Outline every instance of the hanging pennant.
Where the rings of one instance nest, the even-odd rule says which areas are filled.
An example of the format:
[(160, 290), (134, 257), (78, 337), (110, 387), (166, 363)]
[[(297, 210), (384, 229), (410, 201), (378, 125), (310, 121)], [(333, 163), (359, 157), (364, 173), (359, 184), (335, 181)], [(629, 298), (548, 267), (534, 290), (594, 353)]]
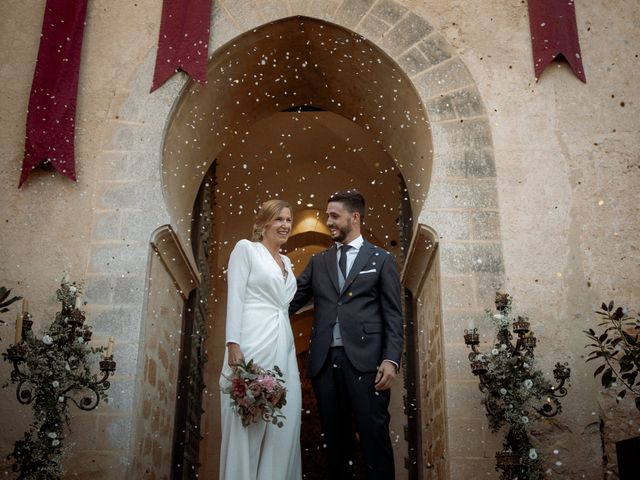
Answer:
[(200, 83), (206, 83), (206, 70), (208, 58), (208, 48), (211, 14), (211, 0), (164, 0), (159, 37), (155, 69), (151, 92), (157, 89), (178, 70), (182, 70)]
[(40, 166), (54, 169), (73, 180), (76, 180), (74, 153), (74, 140), (77, 90), (83, 34), (88, 0), (47, 0), (45, 10), (38, 54), (31, 90), (27, 118), (25, 152), (19, 186), (24, 184), (32, 170)]
[(528, 5), (535, 75), (538, 82), (546, 67), (559, 55), (563, 55), (569, 64), (575, 75), (582, 81), (586, 83), (586, 79), (582, 63), (576, 20), (574, 0), (528, 0)]

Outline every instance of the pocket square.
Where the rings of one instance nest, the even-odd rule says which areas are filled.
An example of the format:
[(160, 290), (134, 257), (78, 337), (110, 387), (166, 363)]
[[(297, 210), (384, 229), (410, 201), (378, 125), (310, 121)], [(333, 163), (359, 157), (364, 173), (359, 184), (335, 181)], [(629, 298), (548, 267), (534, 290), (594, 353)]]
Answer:
[(359, 272), (359, 275), (371, 273), (375, 273), (376, 271), (376, 269), (372, 269), (370, 270), (366, 270)]

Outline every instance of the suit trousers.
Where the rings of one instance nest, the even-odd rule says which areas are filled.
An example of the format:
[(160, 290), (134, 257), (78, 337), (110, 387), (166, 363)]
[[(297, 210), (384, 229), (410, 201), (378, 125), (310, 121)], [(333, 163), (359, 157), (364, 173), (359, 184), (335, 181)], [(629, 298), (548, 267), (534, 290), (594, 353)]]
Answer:
[(390, 416), (388, 412), (390, 397), (390, 390), (376, 391), (374, 387), (376, 372), (364, 373), (358, 371), (350, 364), (343, 347), (331, 347), (329, 351), (326, 361), (319, 373), (311, 379), (316, 397), (327, 448), (329, 478), (339, 480), (354, 479), (353, 469), (355, 450), (352, 427), (354, 418), (356, 427), (360, 440), (366, 480), (393, 480), (395, 476), (393, 453), (389, 433)]

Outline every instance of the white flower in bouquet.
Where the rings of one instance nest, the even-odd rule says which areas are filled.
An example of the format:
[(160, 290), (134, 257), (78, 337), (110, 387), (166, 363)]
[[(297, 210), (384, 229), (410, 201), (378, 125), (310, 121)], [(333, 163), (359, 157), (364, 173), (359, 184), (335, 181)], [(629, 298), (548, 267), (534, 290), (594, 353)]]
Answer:
[(42, 342), (46, 345), (52, 345), (53, 343), (53, 338), (47, 334), (45, 334), (42, 339)]
[(497, 356), (499, 354), (499, 350), (497, 348), (493, 348), (495, 349), (492, 349), (491, 353), (493, 354), (491, 355)]
[(56, 439), (57, 437), (57, 433), (53, 432), (49, 432), (47, 435), (48, 437), (52, 439)]
[(65, 402), (64, 401), (64, 396), (59, 396), (58, 398), (58, 402), (61, 403)]
[(60, 443), (60, 441), (56, 439), (52, 441), (52, 445), (54, 446), (58, 446)]
[(501, 388), (499, 391), (501, 395), (505, 396), (507, 394), (507, 390), (505, 388)]
[(58, 388), (59, 386), (59, 382), (57, 380), (53, 380), (55, 381), (52, 381), (52, 385), (54, 388)]
[(247, 363), (243, 361), (236, 365), (232, 375), (226, 378), (231, 381), (229, 386), (223, 388), (223, 393), (229, 394), (232, 407), (242, 421), (244, 427), (261, 419), (280, 427), (284, 424), (278, 419), (285, 419), (280, 410), (286, 403), (286, 389), (283, 384), (284, 382), (282, 373), (276, 365), (273, 372), (268, 371), (251, 361)]
[(533, 448), (532, 447), (529, 451), (528, 455), (531, 460), (536, 460), (538, 457), (537, 451)]
[(521, 421), (523, 424), (527, 424), (529, 422), (529, 418), (527, 416), (523, 416), (521, 417)]
[(533, 385), (533, 381), (531, 379), (527, 379), (524, 381), (524, 385), (526, 389), (531, 389)]

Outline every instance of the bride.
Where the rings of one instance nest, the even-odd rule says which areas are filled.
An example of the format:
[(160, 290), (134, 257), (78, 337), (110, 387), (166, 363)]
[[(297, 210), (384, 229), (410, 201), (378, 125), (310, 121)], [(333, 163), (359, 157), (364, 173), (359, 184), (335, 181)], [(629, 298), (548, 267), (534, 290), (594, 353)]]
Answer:
[(301, 412), (301, 389), (293, 336), (288, 315), (288, 306), (296, 291), (296, 280), (292, 272), (290, 259), (279, 253), (280, 247), (287, 241), (292, 225), (291, 209), (286, 201), (275, 199), (262, 203), (255, 221), (253, 241), (241, 240), (236, 244), (229, 259), (226, 331), (226, 349), (220, 384), (222, 388), (229, 384), (227, 378), (232, 372), (232, 366), (242, 359), (251, 360), (268, 370), (277, 365), (283, 371), (287, 393), (287, 403), (282, 409), (284, 426), (280, 428), (260, 420), (244, 428), (239, 416), (235, 414), (226, 395), (221, 395), (221, 416), (222, 438), (220, 454), (220, 480), (297, 480), (301, 478), (300, 430)]

